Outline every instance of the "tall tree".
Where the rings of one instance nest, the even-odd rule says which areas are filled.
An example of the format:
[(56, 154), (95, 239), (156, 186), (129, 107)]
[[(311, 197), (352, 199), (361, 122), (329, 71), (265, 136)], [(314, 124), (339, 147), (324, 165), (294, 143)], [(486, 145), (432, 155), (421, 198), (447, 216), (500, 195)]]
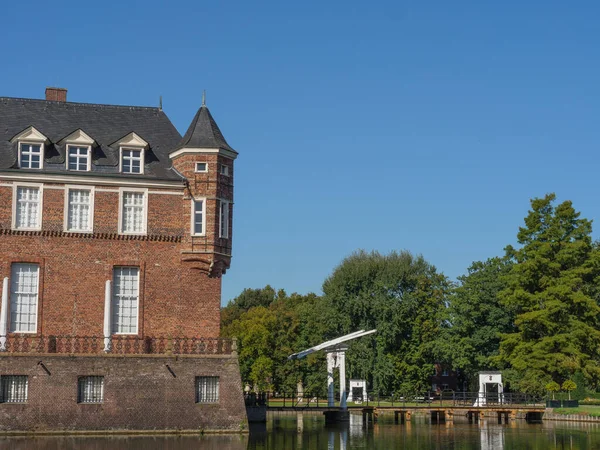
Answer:
[(478, 371), (500, 368), (494, 358), (498, 353), (501, 333), (508, 333), (514, 331), (514, 310), (500, 304), (498, 294), (507, 287), (505, 277), (512, 265), (511, 259), (494, 257), (482, 262), (475, 262), (468, 268), (468, 274), (458, 278), (459, 282), (449, 299), (448, 312), (448, 326), (438, 339), (438, 360), (449, 363), (460, 373), (459, 382), (477, 383), (476, 376)]
[(323, 288), (325, 299), (334, 313), (330, 322), (329, 336), (341, 335), (361, 329), (378, 329), (377, 333), (352, 343), (347, 358), (349, 375), (367, 379), (373, 388), (382, 392), (425, 390), (429, 388), (429, 380), (433, 367), (434, 342), (442, 327), (444, 303), (448, 292), (449, 281), (421, 256), (414, 256), (405, 251), (382, 255), (376, 252), (369, 253), (360, 251), (345, 259), (324, 283)]
[(549, 194), (542, 198), (536, 198), (531, 201), (531, 209), (525, 219), (525, 226), (520, 228), (517, 237), (520, 248), (506, 247), (507, 254), (514, 262), (506, 278), (507, 288), (500, 293), (501, 302), (507, 307), (516, 310), (515, 331), (501, 336), (499, 361), (511, 367), (515, 375), (512, 381), (525, 391), (543, 393), (545, 384), (551, 381), (561, 383), (580, 370), (588, 383), (595, 387), (600, 379), (600, 308), (594, 295), (600, 274), (600, 253), (591, 239), (592, 222), (580, 216), (569, 200), (555, 206), (555, 194)]

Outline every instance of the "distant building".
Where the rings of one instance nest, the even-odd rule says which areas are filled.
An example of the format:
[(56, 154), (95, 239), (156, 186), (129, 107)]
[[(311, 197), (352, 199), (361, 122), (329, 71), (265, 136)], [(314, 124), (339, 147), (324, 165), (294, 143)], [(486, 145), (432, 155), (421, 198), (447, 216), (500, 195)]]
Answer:
[(439, 392), (451, 390), (454, 391), (458, 390), (457, 375), (455, 371), (449, 365), (440, 363), (436, 363), (434, 366), (434, 372), (430, 380), (431, 384), (431, 388), (432, 392)]
[[(239, 153), (229, 146), (204, 103), (182, 138), (161, 108), (105, 105), (67, 102), (65, 89), (47, 88), (45, 100), (0, 97), (0, 276), (4, 279), (0, 329), (0, 429), (183, 429), (238, 428), (245, 418), (237, 357), (232, 342), (219, 338), (221, 278), (231, 263), (234, 161)], [(18, 411), (1, 403), (25, 403)], [(103, 406), (91, 414), (88, 402)], [(145, 412), (143, 419), (131, 411)]]

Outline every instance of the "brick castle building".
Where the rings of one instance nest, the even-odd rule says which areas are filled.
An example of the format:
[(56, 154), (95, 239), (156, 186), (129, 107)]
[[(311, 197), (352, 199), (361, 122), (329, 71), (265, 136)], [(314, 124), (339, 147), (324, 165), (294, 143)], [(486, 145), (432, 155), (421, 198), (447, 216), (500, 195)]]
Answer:
[(104, 105), (67, 102), (65, 89), (47, 88), (45, 100), (0, 97), (0, 278), (4, 280), (0, 315), (0, 430), (179, 429), (238, 429), (245, 419), (237, 358), (232, 343), (219, 338), (221, 277), (230, 266), (232, 243), (233, 185), (235, 150), (229, 146), (204, 103), (182, 138), (161, 108)]

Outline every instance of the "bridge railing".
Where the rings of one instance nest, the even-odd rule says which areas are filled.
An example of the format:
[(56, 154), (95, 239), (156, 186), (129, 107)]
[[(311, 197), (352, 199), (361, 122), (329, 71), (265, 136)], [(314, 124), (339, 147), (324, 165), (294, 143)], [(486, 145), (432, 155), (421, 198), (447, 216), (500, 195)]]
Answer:
[[(536, 406), (544, 404), (543, 398), (523, 393), (514, 393), (510, 392), (501, 394), (470, 392), (457, 392), (449, 391), (440, 393), (428, 392), (419, 392), (411, 394), (383, 393), (372, 391), (368, 391), (366, 396), (359, 398), (347, 398), (348, 407), (374, 406), (379, 407), (395, 407), (399, 408), (410, 407), (495, 407), (518, 406)], [(305, 409), (313, 407), (325, 407), (329, 405), (327, 396), (298, 392), (266, 392), (261, 394), (264, 398), (264, 404), (270, 407)], [(332, 402), (336, 408), (340, 405), (338, 392)]]

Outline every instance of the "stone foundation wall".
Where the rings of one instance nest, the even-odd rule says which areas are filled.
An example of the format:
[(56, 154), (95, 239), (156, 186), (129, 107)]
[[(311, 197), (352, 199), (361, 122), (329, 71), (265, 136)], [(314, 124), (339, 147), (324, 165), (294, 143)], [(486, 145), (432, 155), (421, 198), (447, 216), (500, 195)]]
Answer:
[[(195, 431), (202, 432), (219, 431), (242, 432), (247, 431), (247, 421), (240, 376), (237, 355), (177, 356), (152, 355), (136, 356), (95, 356), (83, 355), (77, 356), (44, 354), (28, 355), (0, 355), (0, 376), (11, 375), (28, 375), (28, 394), (26, 403), (0, 403), (0, 432), (91, 431), (95, 430), (116, 431), (134, 430)], [(78, 403), (78, 377), (91, 375), (104, 376), (104, 398), (102, 403), (94, 404)], [(198, 376), (219, 376), (219, 401), (211, 404), (196, 403), (196, 384), (194, 379)]]

